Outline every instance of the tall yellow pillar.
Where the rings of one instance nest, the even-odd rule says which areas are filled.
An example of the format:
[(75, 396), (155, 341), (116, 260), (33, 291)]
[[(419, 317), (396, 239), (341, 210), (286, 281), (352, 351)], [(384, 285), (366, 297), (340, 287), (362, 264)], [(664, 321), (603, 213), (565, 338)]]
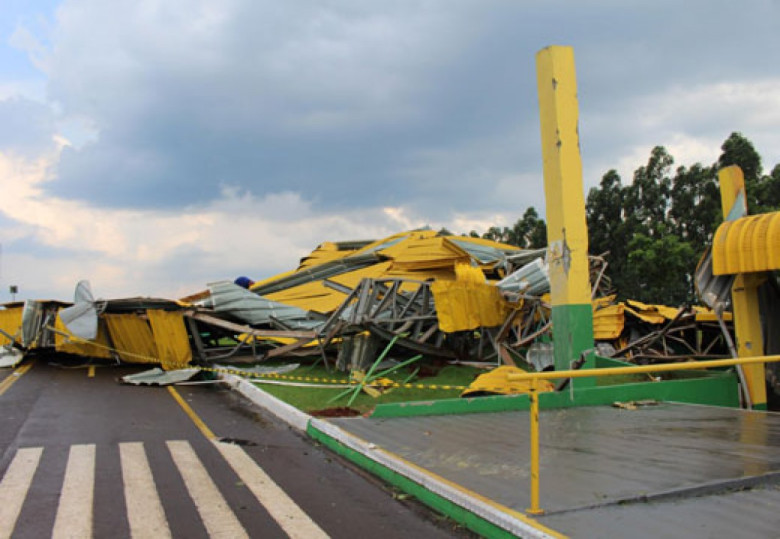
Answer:
[[(546, 205), (548, 256), (550, 279), (555, 361), (556, 370), (570, 369), (570, 362), (579, 358), (582, 352), (593, 349), (593, 326), (588, 254), (588, 240), (578, 125), (578, 108), (576, 78), (573, 48), (564, 46), (550, 46), (538, 52), (536, 58)], [(594, 385), (594, 379), (577, 379), (577, 386)]]
[[(765, 279), (763, 274), (752, 273), (748, 274), (737, 274), (732, 289), (732, 305), (738, 357), (751, 357), (764, 355), (762, 330), (761, 330), (758, 289)], [(739, 166), (734, 165), (721, 169), (718, 173), (720, 185), (722, 209), (724, 220), (734, 220), (747, 215), (746, 193), (743, 173)], [(764, 364), (743, 365), (744, 376), (753, 409), (767, 409)]]

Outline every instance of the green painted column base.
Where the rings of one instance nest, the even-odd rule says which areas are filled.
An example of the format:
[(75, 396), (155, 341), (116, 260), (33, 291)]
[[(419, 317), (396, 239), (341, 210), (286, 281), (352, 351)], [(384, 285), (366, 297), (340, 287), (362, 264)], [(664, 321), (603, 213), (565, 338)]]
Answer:
[[(568, 305), (556, 305), (552, 307), (552, 319), (555, 365), (556, 370), (569, 370), (573, 361), (578, 360), (584, 351), (588, 351), (588, 358), (581, 368), (588, 369), (595, 367), (594, 355), (592, 351), (594, 347), (592, 304), (570, 304)], [(581, 378), (572, 380), (576, 389), (596, 386), (596, 380), (592, 378)]]

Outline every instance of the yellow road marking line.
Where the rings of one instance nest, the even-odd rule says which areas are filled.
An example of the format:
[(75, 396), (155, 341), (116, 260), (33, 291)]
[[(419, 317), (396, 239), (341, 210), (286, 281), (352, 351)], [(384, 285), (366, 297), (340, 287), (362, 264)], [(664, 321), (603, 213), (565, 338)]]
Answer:
[(264, 471), (242, 448), (236, 445), (214, 441), (213, 443), (243, 482), (251, 491), (260, 503), (287, 534), (293, 539), (324, 538), (329, 537)]
[(71, 446), (58, 508), (52, 535), (53, 539), (80, 537), (92, 537), (95, 464), (95, 444), (80, 444)]
[(248, 538), (246, 531), (221, 494), (201, 462), (188, 442), (184, 441), (167, 441), (167, 446), (202, 519), (205, 526), (211, 537)]
[(171, 533), (142, 442), (125, 442), (119, 444), (119, 448), (126, 506), (131, 537), (170, 538)]
[(95, 367), (94, 365), (90, 365), (88, 368), (88, 372), (87, 376), (90, 378), (94, 378), (95, 376)]
[(0, 539), (10, 538), (13, 532), (24, 501), (31, 484), (34, 474), (38, 466), (43, 449), (42, 447), (19, 449), (7, 470), (0, 484)]
[(207, 439), (214, 440), (217, 438), (209, 428), (200, 418), (189, 405), (181, 396), (175, 388), (169, 385), (167, 388), (169, 392), (188, 416), (203, 434)]
[(31, 369), (34, 363), (30, 362), (17, 368), (17, 369), (5, 378), (0, 384), (0, 395), (4, 394), (21, 376)]

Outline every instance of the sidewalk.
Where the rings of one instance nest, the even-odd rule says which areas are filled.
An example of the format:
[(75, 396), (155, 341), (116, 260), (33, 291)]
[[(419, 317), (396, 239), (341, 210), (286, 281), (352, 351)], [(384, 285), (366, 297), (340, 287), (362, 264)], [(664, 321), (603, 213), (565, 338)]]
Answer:
[(529, 456), (527, 411), (408, 417), (315, 419), (272, 397), (244, 380), (230, 380), (241, 393), (338, 453), (484, 536), (557, 537), (572, 535), (579, 537), (631, 536), (640, 537), (776, 536), (780, 521), (776, 508), (780, 501), (780, 415), (713, 407), (665, 404), (628, 410), (602, 406), (542, 411), (540, 418), (541, 440), (541, 505), (546, 514), (532, 518), (524, 513), (529, 504)]

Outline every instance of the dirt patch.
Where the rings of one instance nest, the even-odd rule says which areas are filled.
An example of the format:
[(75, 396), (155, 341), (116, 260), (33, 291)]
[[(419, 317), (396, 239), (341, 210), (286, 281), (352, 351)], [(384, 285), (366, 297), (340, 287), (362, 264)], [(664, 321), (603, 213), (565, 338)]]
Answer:
[(347, 407), (335, 407), (314, 411), (310, 411), (309, 414), (316, 417), (355, 417), (363, 414), (358, 410)]

